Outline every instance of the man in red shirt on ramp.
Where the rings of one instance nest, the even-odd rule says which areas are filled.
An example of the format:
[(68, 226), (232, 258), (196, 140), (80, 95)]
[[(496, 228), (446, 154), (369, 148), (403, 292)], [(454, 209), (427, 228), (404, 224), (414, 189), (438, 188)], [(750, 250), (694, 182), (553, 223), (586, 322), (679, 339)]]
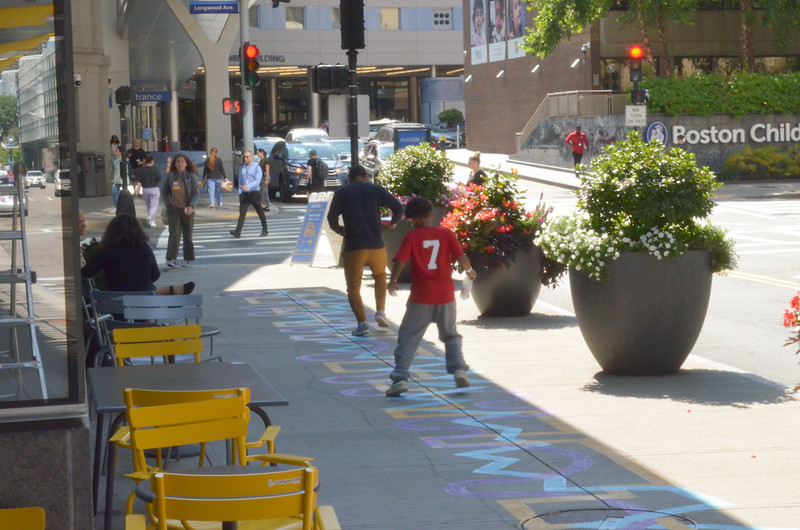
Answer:
[(580, 126), (576, 126), (575, 130), (567, 136), (565, 142), (571, 145), (574, 163), (576, 167), (581, 161), (585, 149), (589, 147), (588, 139), (585, 133), (582, 132)]

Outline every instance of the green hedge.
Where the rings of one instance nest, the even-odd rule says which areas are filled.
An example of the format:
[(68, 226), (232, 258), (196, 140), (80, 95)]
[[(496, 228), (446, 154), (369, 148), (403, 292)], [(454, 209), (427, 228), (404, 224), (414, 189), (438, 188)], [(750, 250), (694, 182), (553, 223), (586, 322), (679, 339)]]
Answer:
[(800, 114), (800, 73), (782, 74), (761, 74), (741, 72), (731, 76), (719, 74), (700, 74), (681, 79), (646, 77), (641, 83), (641, 87), (649, 90), (648, 111), (654, 113), (664, 113), (675, 116), (686, 115), (707, 116), (719, 113), (730, 114), (739, 117), (749, 114)]
[(727, 158), (719, 175), (719, 180), (760, 180), (797, 179), (800, 175), (800, 146), (794, 145), (783, 151), (776, 146), (769, 146), (753, 149), (746, 145), (743, 151), (734, 153)]

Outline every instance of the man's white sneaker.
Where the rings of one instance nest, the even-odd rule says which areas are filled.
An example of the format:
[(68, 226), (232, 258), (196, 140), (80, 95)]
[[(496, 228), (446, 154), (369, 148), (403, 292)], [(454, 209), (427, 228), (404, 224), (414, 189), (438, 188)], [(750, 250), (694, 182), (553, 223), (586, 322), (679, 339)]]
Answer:
[(370, 333), (370, 328), (369, 324), (365, 321), (359, 322), (357, 327), (352, 333), (353, 336), (365, 336)]
[(178, 268), (179, 266), (177, 260), (167, 260), (167, 262), (166, 263), (168, 268)]
[(385, 395), (389, 397), (396, 397), (403, 393), (408, 391), (408, 384), (406, 380), (397, 380), (386, 390)]
[(389, 327), (389, 323), (387, 319), (384, 311), (377, 311), (375, 317), (376, 322), (380, 328), (387, 328)]

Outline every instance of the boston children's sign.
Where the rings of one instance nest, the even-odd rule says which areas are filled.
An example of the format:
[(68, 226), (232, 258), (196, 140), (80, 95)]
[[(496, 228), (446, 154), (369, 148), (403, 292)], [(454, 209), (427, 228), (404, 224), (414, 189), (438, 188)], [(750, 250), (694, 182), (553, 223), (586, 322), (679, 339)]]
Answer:
[(800, 123), (785, 122), (776, 124), (770, 123), (755, 123), (746, 128), (719, 128), (713, 125), (706, 128), (695, 128), (674, 124), (671, 129), (671, 136), (673, 140), (681, 136), (685, 137), (686, 143), (693, 144), (768, 143), (800, 142)]

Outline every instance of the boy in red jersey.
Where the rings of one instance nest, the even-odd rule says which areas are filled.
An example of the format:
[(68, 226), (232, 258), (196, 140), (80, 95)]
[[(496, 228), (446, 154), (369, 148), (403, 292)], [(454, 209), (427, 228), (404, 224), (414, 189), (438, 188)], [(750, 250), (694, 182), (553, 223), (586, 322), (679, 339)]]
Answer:
[(405, 208), (405, 215), (412, 223), (414, 230), (407, 234), (394, 258), (391, 279), (387, 287), (390, 294), (397, 295), (397, 279), (407, 262), (411, 261), (411, 292), (398, 334), (398, 343), (394, 353), (396, 366), (389, 376), (393, 383), (385, 394), (391, 397), (398, 396), (408, 390), (409, 369), (429, 323), (436, 323), (440, 339), (445, 345), (446, 367), (448, 373), (453, 374), (457, 388), (468, 387), (470, 383), (466, 372), (469, 368), (464, 360), (462, 350), (462, 338), (456, 330), (456, 307), (451, 265), (456, 259), (469, 278), (475, 280), (476, 274), (452, 231), (433, 225), (433, 210), (431, 202), (425, 198), (415, 197), (408, 202)]

